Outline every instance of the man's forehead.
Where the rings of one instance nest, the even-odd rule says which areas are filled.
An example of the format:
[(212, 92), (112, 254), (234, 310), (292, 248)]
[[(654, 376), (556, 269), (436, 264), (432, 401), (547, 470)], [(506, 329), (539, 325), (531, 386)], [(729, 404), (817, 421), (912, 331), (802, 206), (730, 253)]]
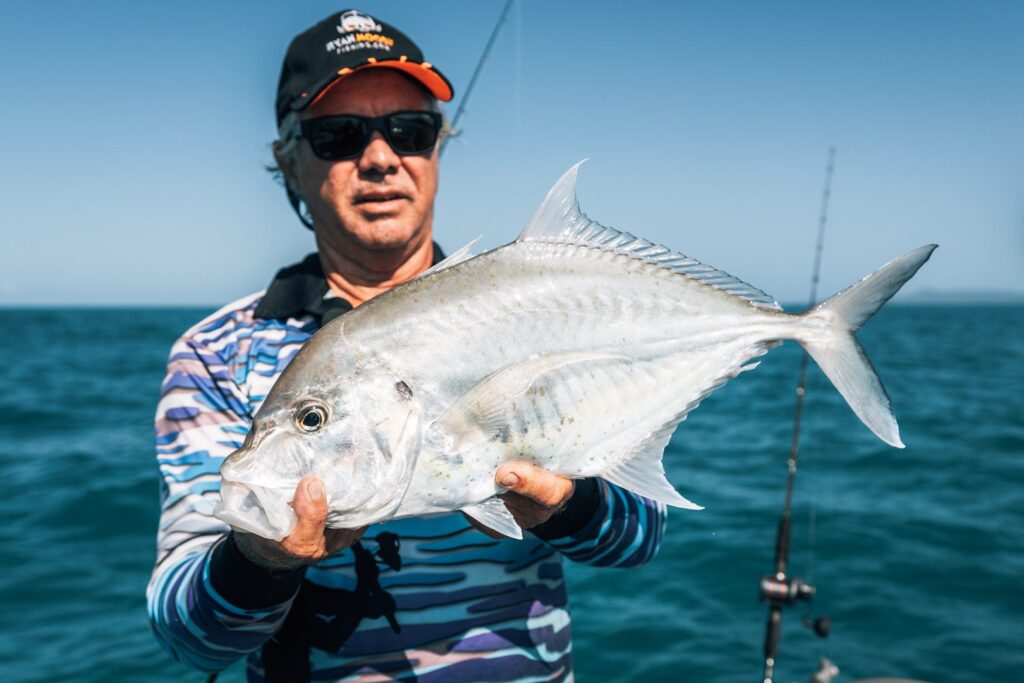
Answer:
[(372, 116), (381, 115), (395, 111), (413, 109), (433, 109), (434, 100), (425, 88), (413, 79), (394, 69), (383, 67), (361, 69), (338, 80), (324, 91), (319, 98), (304, 111), (302, 118), (346, 113)]

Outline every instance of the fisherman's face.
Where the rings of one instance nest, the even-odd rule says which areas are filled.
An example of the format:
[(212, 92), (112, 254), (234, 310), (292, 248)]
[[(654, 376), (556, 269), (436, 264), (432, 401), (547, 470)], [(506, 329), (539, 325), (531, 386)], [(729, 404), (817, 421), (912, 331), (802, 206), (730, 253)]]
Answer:
[[(400, 156), (393, 151), (378, 130), (361, 155), (352, 160), (328, 161), (317, 158), (306, 141), (298, 147), (293, 177), (307, 202), (318, 239), (340, 247), (348, 240), (363, 249), (412, 251), (431, 235), (434, 200), (438, 183), (439, 144), (427, 155)], [(360, 70), (339, 81), (303, 114), (303, 118), (348, 114), (376, 117), (403, 110), (430, 110), (430, 102), (425, 90), (399, 72), (385, 68)]]

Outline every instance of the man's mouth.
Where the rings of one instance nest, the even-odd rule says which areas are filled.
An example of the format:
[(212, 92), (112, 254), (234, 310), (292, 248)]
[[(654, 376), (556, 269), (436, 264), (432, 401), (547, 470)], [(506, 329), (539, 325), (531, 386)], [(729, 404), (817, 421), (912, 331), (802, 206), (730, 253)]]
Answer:
[(373, 192), (358, 195), (355, 200), (355, 204), (370, 204), (383, 203), (392, 201), (409, 199), (407, 195), (396, 192)]

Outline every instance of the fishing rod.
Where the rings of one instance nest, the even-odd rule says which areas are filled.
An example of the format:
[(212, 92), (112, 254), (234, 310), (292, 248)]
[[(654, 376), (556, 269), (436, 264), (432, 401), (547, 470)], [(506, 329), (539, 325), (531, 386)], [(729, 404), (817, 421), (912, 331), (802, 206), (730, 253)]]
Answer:
[[(760, 590), (761, 601), (769, 605), (769, 610), (764, 643), (764, 683), (772, 683), (781, 634), (783, 608), (795, 605), (799, 601), (811, 602), (815, 593), (815, 587), (797, 577), (788, 577), (787, 572), (790, 550), (792, 500), (799, 453), (799, 445), (808, 367), (808, 353), (803, 351), (801, 358), (796, 394), (795, 412), (787, 466), (787, 481), (784, 505), (776, 535), (774, 573), (761, 579)], [(829, 148), (820, 208), (808, 307), (813, 307), (817, 302), (817, 293), (827, 220), (832, 178), (837, 150), (833, 146)], [(810, 624), (818, 637), (827, 637), (831, 625), (828, 617), (819, 617)]]
[[(507, 0), (486, 44), (482, 54), (474, 70), (463, 96), (451, 122), (451, 128), (456, 131), (459, 122), (465, 112), (465, 106), (471, 95), (485, 64), (488, 60), (497, 38), (507, 19), (509, 13), (516, 0)], [(442, 143), (441, 151), (442, 155), (449, 138), (445, 137)]]

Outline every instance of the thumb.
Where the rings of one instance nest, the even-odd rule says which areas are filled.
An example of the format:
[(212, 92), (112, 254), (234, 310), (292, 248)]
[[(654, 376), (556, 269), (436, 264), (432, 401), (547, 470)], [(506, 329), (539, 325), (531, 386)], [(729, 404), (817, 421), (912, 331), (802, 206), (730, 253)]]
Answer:
[(499, 485), (528, 498), (546, 507), (556, 507), (562, 505), (573, 494), (574, 484), (572, 480), (548, 472), (532, 464), (523, 462), (512, 462), (502, 465), (496, 472), (495, 480)]
[(293, 508), (297, 517), (297, 521), (289, 539), (298, 545), (318, 545), (322, 540), (327, 519), (328, 510), (326, 497), (322, 481), (315, 476), (307, 476), (299, 482), (293, 501)]

